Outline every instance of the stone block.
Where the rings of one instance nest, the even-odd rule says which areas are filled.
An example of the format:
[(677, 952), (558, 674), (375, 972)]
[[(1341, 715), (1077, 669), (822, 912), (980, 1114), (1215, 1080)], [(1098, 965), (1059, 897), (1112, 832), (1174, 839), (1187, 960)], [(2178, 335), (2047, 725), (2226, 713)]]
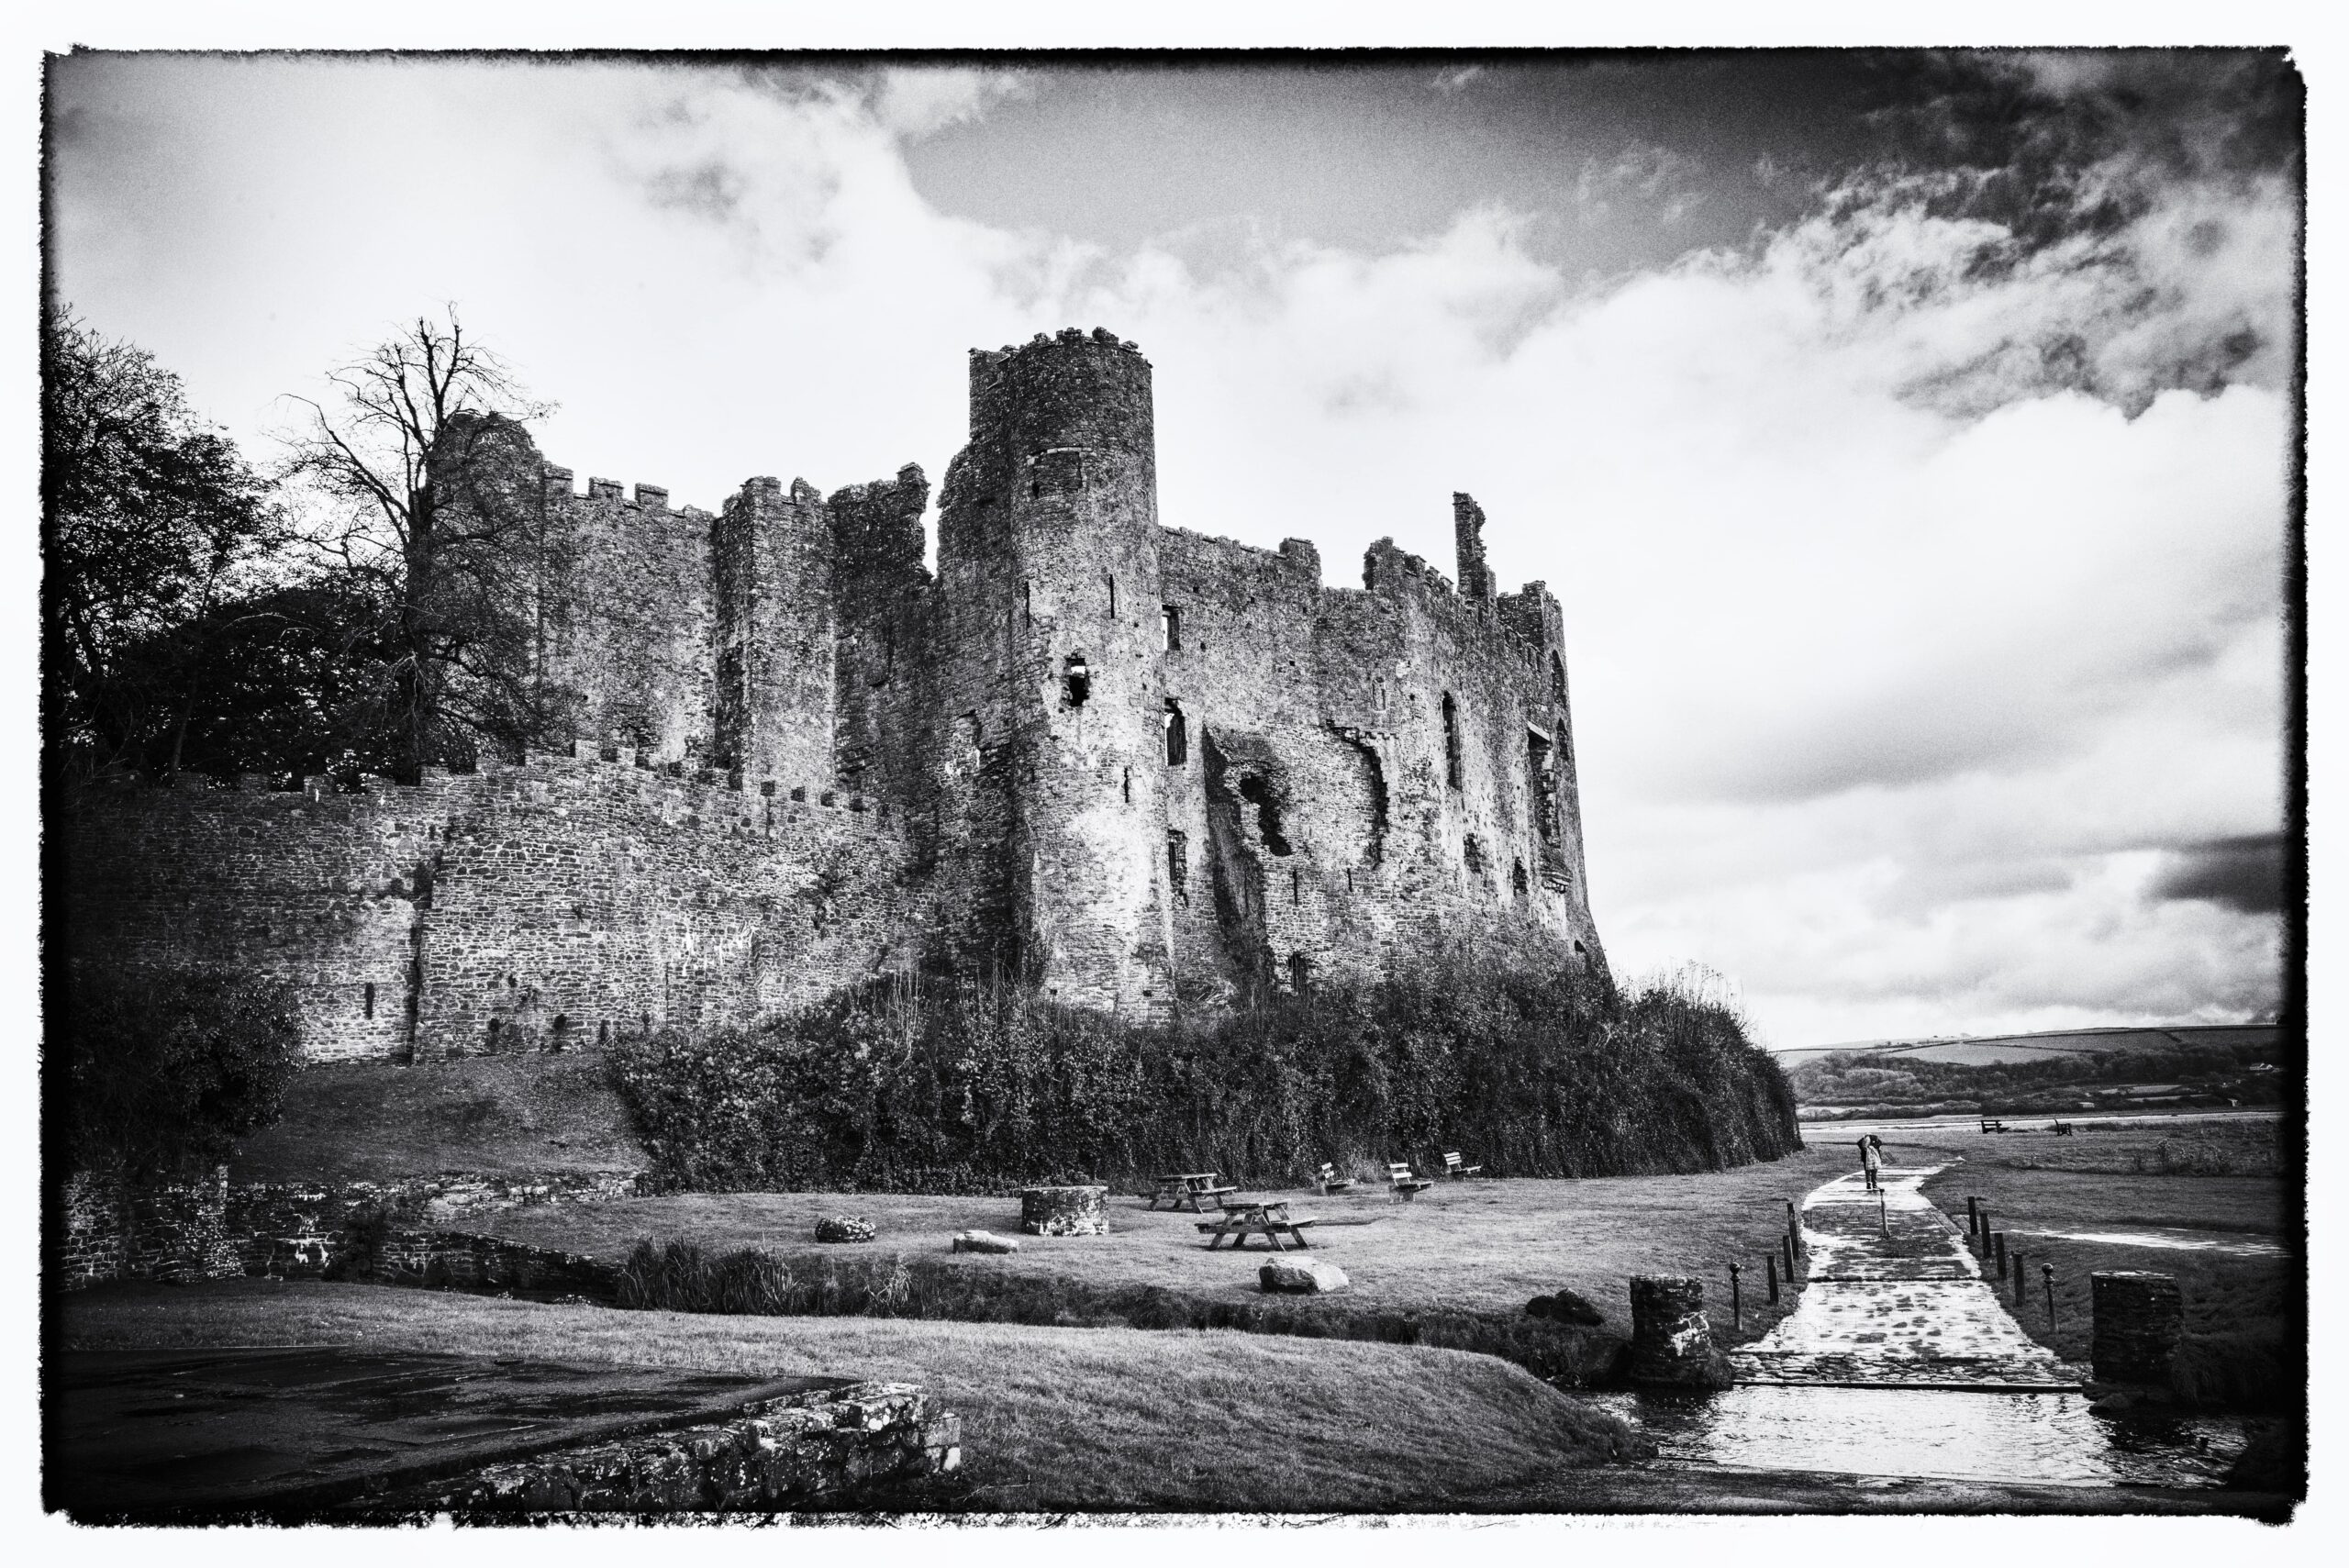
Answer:
[(1338, 1266), (1318, 1260), (1284, 1260), (1264, 1263), (1259, 1270), (1260, 1288), (1265, 1293), (1305, 1294), (1330, 1294), (1349, 1289), (1351, 1280)]
[(1631, 1376), (1634, 1382), (1659, 1385), (1720, 1389), (1734, 1385), (1726, 1358), (1714, 1345), (1704, 1308), (1704, 1285), (1700, 1280), (1680, 1277), (1635, 1276), (1629, 1282), (1632, 1321)]
[(1022, 1190), (1022, 1230), (1029, 1235), (1063, 1236), (1106, 1234), (1110, 1230), (1104, 1208), (1106, 1185), (1030, 1186)]
[(1016, 1238), (1003, 1237), (983, 1229), (960, 1231), (952, 1237), (950, 1250), (956, 1252), (970, 1252), (997, 1254), (1018, 1252), (1020, 1244)]
[(2091, 1273), (2092, 1345), (2093, 1374), (2097, 1382), (2167, 1386), (2183, 1327), (2183, 1297), (2173, 1276), (2145, 1271), (2107, 1271)]

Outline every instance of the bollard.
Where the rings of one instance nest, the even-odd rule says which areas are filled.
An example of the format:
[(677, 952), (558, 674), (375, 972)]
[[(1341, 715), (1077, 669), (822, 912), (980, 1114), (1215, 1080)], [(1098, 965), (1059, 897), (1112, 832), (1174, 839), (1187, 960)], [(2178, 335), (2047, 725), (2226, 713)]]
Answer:
[(2183, 1325), (2182, 1296), (2173, 1276), (2143, 1271), (2109, 1271), (2091, 1273), (2092, 1365), (2096, 1381), (2167, 1386)]
[(1633, 1276), (1629, 1282), (1632, 1322), (1631, 1375), (1634, 1382), (1719, 1390), (1734, 1385), (1727, 1360), (1714, 1346), (1704, 1307), (1704, 1291), (1701, 1280), (1675, 1277)]
[(2056, 1309), (2054, 1290), (2054, 1284), (2053, 1264), (2042, 1262), (2041, 1270), (2044, 1291), (2048, 1324), (2051, 1329), (2056, 1325)]
[(1996, 1257), (1997, 1277), (2001, 1280), (2006, 1279), (2008, 1274), (2007, 1240), (2003, 1232), (1994, 1233), (1993, 1241)]
[(1729, 1266), (1731, 1287), (1733, 1331), (1742, 1332), (1741, 1265), (1732, 1262)]
[(1970, 1239), (1980, 1233), (1980, 1220), (1977, 1196), (1969, 1195), (1966, 1201), (1968, 1213), (1967, 1234)]
[(2026, 1272), (2022, 1254), (2019, 1250), (2013, 1256), (2012, 1276), (2014, 1288), (2014, 1303), (2018, 1310), (2018, 1316), (2026, 1297)]
[(1776, 1264), (1776, 1252), (1772, 1252), (1765, 1261), (1767, 1291), (1769, 1303), (1776, 1305), (1779, 1300), (1779, 1278)]
[(1888, 1238), (1888, 1219), (1885, 1195), (1880, 1189), (1878, 1193), (1879, 1206), (1879, 1232), (1880, 1236)]

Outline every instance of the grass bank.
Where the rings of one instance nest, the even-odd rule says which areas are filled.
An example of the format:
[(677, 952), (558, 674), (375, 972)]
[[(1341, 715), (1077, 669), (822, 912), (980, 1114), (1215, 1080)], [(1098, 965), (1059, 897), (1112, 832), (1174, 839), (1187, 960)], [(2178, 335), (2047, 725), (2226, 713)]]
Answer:
[[(1522, 1318), (1529, 1298), (1570, 1288), (1599, 1307), (1613, 1336), (1628, 1331), (1628, 1278), (1644, 1273), (1704, 1277), (1717, 1334), (1732, 1340), (1727, 1265), (1739, 1262), (1746, 1271), (1743, 1337), (1754, 1337), (1792, 1306), (1790, 1292), (1776, 1308), (1764, 1300), (1765, 1259), (1782, 1228), (1786, 1206), (1846, 1166), (1840, 1150), (1802, 1152), (1771, 1164), (1693, 1175), (1558, 1180), (1476, 1180), (1443, 1183), (1408, 1204), (1392, 1202), (1381, 1188), (1328, 1196), (1286, 1192), (1296, 1216), (1318, 1215), (1310, 1255), (1343, 1267), (1353, 1283), (1344, 1296), (1292, 1305), (1308, 1314), (1434, 1318), (1452, 1315), (1554, 1332)], [(467, 1219), (464, 1228), (620, 1262), (641, 1242), (692, 1243), (711, 1258), (748, 1248), (773, 1255), (807, 1287), (846, 1271), (854, 1285), (904, 1256), (935, 1298), (971, 1312), (1032, 1313), (1058, 1296), (1073, 1315), (1100, 1320), (1168, 1309), (1140, 1294), (1154, 1290), (1188, 1303), (1262, 1310), (1256, 1271), (1267, 1255), (1260, 1240), (1244, 1253), (1206, 1248), (1189, 1212), (1146, 1209), (1140, 1196), (1115, 1194), (1107, 1201), (1111, 1233), (1094, 1237), (1023, 1237), (1017, 1255), (952, 1254), (948, 1240), (959, 1229), (1018, 1233), (1017, 1196), (741, 1193), (705, 1194), (519, 1209)], [(812, 1240), (816, 1218), (835, 1212), (871, 1219), (880, 1234), (870, 1245), (819, 1245)]]
[[(2040, 1130), (1990, 1136), (1940, 1130), (1899, 1132), (1895, 1158), (1966, 1158), (1925, 1184), (1926, 1194), (1962, 1225), (1968, 1196), (1977, 1197), (2028, 1259), (2031, 1286), (2023, 1305), (2001, 1292), (2023, 1329), (2067, 1359), (2088, 1362), (2092, 1332), (2090, 1274), (2110, 1269), (2148, 1270), (2174, 1276), (2184, 1298), (2186, 1319), (2175, 1378), (2175, 1392), (2192, 1404), (2282, 1411), (2299, 1407), (2304, 1382), (2297, 1307), (2305, 1271), (2284, 1231), (2287, 1196), (2273, 1169), (2274, 1124), (2237, 1122), (2164, 1129), (2082, 1127), (2075, 1137), (2058, 1140)], [(2050, 1325), (2038, 1269), (2043, 1262), (2055, 1270), (2055, 1320)], [(2199, 1246), (2157, 1245), (2122, 1239), (2133, 1232), (2203, 1244)], [(2281, 1243), (2284, 1257), (2263, 1251)]]
[(504, 1174), (642, 1169), (649, 1162), (608, 1080), (605, 1053), (590, 1049), (560, 1053), (474, 1058), (404, 1066), (379, 1062), (312, 1065), (293, 1076), (277, 1122), (246, 1138), (230, 1165), (235, 1181), (384, 1181), (451, 1172)]
[(70, 1348), (314, 1343), (781, 1374), (813, 1373), (915, 1382), (963, 1417), (969, 1504), (988, 1510), (1414, 1511), (1448, 1509), (1472, 1496), (1631, 1453), (1626, 1428), (1500, 1361), (1431, 1349), (1209, 1333), (1059, 1329), (851, 1318), (723, 1318), (558, 1306), (360, 1285), (243, 1281), (187, 1287), (100, 1287), (63, 1298), (58, 1326)]

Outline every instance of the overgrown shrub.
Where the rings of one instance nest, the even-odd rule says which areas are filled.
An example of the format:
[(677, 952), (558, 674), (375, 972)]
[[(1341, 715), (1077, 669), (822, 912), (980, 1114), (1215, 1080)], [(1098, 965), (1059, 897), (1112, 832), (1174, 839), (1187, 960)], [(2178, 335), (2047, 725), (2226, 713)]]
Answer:
[(291, 988), (278, 981), (206, 971), (166, 972), (114, 970), (76, 973), (70, 1010), (50, 1035), (50, 1047), (68, 1053), (66, 1130), (74, 1168), (113, 1171), (137, 1181), (198, 1175), (228, 1157), (239, 1138), (274, 1120), (298, 1061), (298, 1031)]
[(618, 1042), (610, 1066), (662, 1181), (696, 1190), (876, 1189), (953, 1192), (1086, 1177), (1127, 1184), (1163, 1170), (1219, 1170), (1250, 1185), (1296, 1183), (1326, 1161), (1368, 1172), (1395, 1158), (1430, 1163), (1456, 1147), (1497, 1174), (1577, 1176), (1711, 1170), (1779, 1156), (1799, 1146), (1792, 1095), (1775, 1061), (1749, 1041), (1734, 1011), (1681, 984), (1620, 994), (1604, 978), (1573, 971), (1528, 973), (1458, 960), (1197, 1023), (1148, 1027), (1051, 1003), (1018, 987), (953, 988), (877, 983), (752, 1029), (668, 1030)]

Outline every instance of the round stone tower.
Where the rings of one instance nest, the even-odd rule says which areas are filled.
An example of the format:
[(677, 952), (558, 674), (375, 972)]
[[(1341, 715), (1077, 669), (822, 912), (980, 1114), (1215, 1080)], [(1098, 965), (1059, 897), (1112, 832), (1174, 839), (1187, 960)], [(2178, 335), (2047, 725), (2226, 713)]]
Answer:
[(1168, 762), (1150, 364), (1130, 342), (1073, 328), (998, 352), (972, 354), (972, 441), (950, 473), (941, 521), (940, 570), (957, 614), (962, 683), (974, 697), (970, 724), (986, 751), (974, 823), (999, 829), (994, 915), (1008, 929), (1001, 958), (1050, 996), (1134, 1016), (1160, 1014), (1171, 1004), (1165, 914), (1170, 841), (1161, 804), (1166, 770), (1193, 763), (1197, 748), (1186, 734), (1184, 762)]

